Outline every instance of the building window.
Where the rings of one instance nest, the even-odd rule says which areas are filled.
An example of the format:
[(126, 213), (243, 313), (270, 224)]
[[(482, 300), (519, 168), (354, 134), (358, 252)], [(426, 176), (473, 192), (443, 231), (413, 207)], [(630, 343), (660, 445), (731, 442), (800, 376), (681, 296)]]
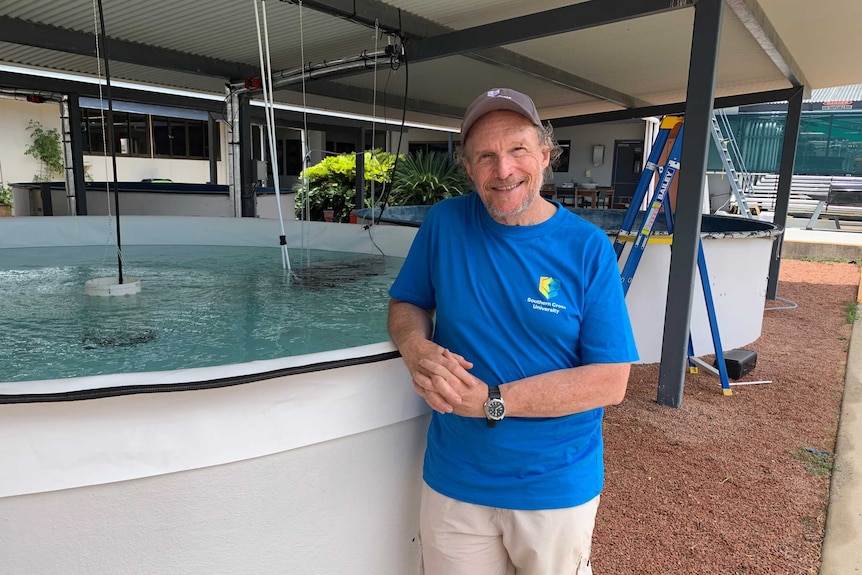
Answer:
[(441, 153), (445, 155), (449, 153), (449, 146), (448, 142), (415, 142), (410, 142), (408, 145), (408, 152), (414, 156), (421, 152), (424, 156), (432, 152)]
[[(107, 152), (111, 154), (112, 148), (118, 155), (150, 157), (148, 121), (147, 115), (125, 112), (113, 112), (113, 145), (107, 141), (107, 133), (103, 133), (103, 126), (102, 111), (93, 109), (82, 109), (82, 143), (84, 153), (98, 154), (105, 153), (104, 144), (107, 143)], [(107, 121), (107, 111), (104, 115)]]
[(152, 121), (154, 150), (153, 155), (157, 157), (185, 158), (196, 159), (207, 159), (209, 155), (209, 130), (208, 123), (204, 121), (153, 116)]
[[(113, 116), (114, 145), (108, 144), (107, 154), (115, 149), (117, 155), (137, 157), (160, 157), (194, 159), (209, 159), (209, 122), (201, 120), (170, 118), (139, 113), (114, 111)], [(106, 152), (104, 144), (107, 134), (103, 133), (103, 112), (106, 120), (108, 114), (98, 109), (82, 108), (82, 145), (84, 154), (102, 154)], [(218, 137), (214, 154), (219, 160)]]

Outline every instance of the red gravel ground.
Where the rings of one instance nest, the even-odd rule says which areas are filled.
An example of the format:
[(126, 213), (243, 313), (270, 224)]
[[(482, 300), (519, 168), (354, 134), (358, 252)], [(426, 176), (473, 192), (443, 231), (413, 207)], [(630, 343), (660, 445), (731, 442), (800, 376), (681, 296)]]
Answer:
[[(704, 372), (687, 375), (682, 406), (676, 409), (656, 404), (658, 365), (634, 366), (625, 402), (606, 410), (605, 428), (607, 476), (595, 532), (593, 563), (596, 575), (659, 574), (665, 575), (720, 574), (770, 575), (791, 574), (816, 575), (819, 565), (830, 479), (817, 462), (807, 465), (803, 459), (814, 451), (827, 452), (827, 466), (834, 449), (851, 329), (847, 309), (856, 301), (860, 274), (856, 264), (783, 260), (777, 296), (798, 303), (797, 309), (765, 311), (762, 336), (746, 348), (758, 352), (757, 367), (739, 381), (772, 380), (768, 385), (733, 386), (733, 396), (722, 395), (719, 379)], [(788, 305), (778, 300), (767, 302), (767, 307)]]

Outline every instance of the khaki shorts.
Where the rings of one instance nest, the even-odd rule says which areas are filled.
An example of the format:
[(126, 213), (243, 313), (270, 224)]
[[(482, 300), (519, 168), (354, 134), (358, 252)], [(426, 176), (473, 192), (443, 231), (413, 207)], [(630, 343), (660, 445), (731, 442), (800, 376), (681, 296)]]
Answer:
[(599, 500), (598, 496), (585, 504), (571, 508), (531, 511), (494, 508), (462, 502), (442, 495), (423, 483), (421, 499), (419, 540), (422, 550), (420, 575), (592, 575), (590, 560), (591, 541)]

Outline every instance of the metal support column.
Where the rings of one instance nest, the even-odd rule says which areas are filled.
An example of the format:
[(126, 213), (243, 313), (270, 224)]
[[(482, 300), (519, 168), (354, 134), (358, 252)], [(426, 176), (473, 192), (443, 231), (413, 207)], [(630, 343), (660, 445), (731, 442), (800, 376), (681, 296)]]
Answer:
[(692, 303), (695, 283), (698, 247), (700, 237), (701, 217), (708, 149), (710, 142), (709, 135), (722, 15), (722, 0), (700, 0), (695, 6), (695, 10), (686, 98), (685, 133), (683, 141), (671, 259), (657, 400), (661, 404), (673, 407), (681, 406), (686, 365)]
[(255, 173), (252, 155), (252, 137), (251, 120), (250, 99), (245, 95), (241, 95), (239, 102), (239, 140), (241, 185), (240, 192), (241, 201), (240, 205), (242, 217), (256, 217)]
[(227, 145), (226, 156), (228, 162), (227, 167), (227, 174), (229, 190), (230, 214), (234, 217), (239, 217), (241, 213), (241, 203), (240, 199), (242, 187), (241, 168), (240, 129), (239, 117), (240, 95), (228, 89), (228, 96), (226, 100), (226, 116), (228, 123)]
[(786, 221), (799, 132), (804, 89), (800, 86), (795, 93), (788, 99), (788, 104), (782, 150), (774, 215), (774, 222), (783, 232), (773, 244), (772, 249), (772, 256), (768, 276), (766, 298), (776, 300), (780, 266), (780, 261)]
[[(358, 151), (356, 154), (356, 167), (355, 186), (356, 190), (355, 197), (355, 202), (354, 204), (356, 209), (364, 208), (364, 188), (365, 176), (364, 151)], [(372, 218), (375, 216), (372, 212)]]
[[(366, 133), (364, 128), (359, 128), (358, 140), (356, 148), (356, 165), (355, 188), (355, 202), (354, 204), (356, 209), (364, 208), (365, 186), (365, 172), (364, 157)], [(371, 218), (373, 220), (375, 216), (372, 211)]]
[(83, 155), (83, 143), (82, 118), (78, 94), (68, 94), (66, 97), (70, 130), (67, 136), (70, 142), (73, 189), (66, 192), (75, 194), (74, 202), (76, 215), (88, 215), (86, 192), (86, 182)]
[(455, 162), (455, 149), (453, 133), (449, 132), (447, 136), (447, 154), (450, 162), (453, 163)]
[(209, 183), (214, 184), (218, 184), (218, 171), (217, 167), (218, 153), (218, 137), (219, 139), (218, 124), (213, 117), (212, 113), (208, 113), (208, 141), (209, 179)]

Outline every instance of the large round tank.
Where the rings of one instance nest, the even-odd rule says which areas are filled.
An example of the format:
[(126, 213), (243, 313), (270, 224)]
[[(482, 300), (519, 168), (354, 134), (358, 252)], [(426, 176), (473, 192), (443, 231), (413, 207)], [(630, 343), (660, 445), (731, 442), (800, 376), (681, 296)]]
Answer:
[[(5, 542), (4, 568), (11, 573), (112, 574), (118, 572), (169, 572), (416, 573), (419, 484), (428, 408), (411, 389), (408, 373), (390, 341), (377, 344), (267, 361), (170, 371), (4, 383), (0, 374), (0, 540)], [(774, 225), (742, 219), (705, 216), (703, 223), (704, 246), (724, 348), (739, 347), (759, 338)], [(169, 217), (123, 217), (123, 244), (277, 245), (279, 230), (276, 221), (245, 218)], [(670, 250), (667, 244), (655, 243), (647, 248), (627, 299), (642, 362), (659, 360)], [(287, 245), (405, 256), (416, 227), (376, 226), (369, 231), (360, 225), (287, 222)], [(0, 228), (1, 247), (105, 245), (105, 218), (92, 217), (8, 218)], [(696, 300), (691, 325), (697, 354), (709, 353), (712, 347), (702, 303)], [(608, 211), (591, 211), (611, 236), (622, 216)]]

